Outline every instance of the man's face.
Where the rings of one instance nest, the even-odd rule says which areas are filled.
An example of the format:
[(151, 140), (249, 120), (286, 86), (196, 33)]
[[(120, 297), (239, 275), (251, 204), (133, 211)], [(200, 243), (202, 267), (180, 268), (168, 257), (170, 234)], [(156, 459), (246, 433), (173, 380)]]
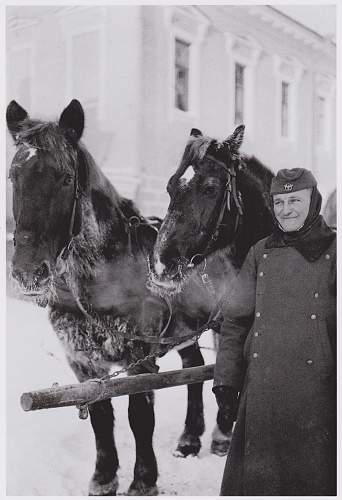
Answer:
[(276, 218), (278, 222), (285, 232), (295, 231), (299, 229), (303, 226), (309, 211), (312, 188), (300, 190), (292, 193), (277, 194), (273, 196), (273, 205)]

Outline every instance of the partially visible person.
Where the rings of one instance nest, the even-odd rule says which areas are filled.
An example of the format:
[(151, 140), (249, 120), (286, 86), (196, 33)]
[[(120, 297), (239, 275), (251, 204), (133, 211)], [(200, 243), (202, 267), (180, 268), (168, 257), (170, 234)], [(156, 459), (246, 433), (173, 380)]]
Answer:
[(331, 228), (336, 230), (337, 229), (337, 225), (336, 200), (337, 193), (336, 188), (329, 196), (325, 205), (323, 212), (324, 219)]
[(226, 302), (215, 371), (213, 390), (222, 414), (219, 425), (222, 430), (228, 429), (236, 421), (221, 488), (221, 495), (298, 495), (336, 495), (336, 235), (327, 225), (320, 213), (322, 199), (311, 171), (300, 168), (280, 170), (272, 182), (270, 196), (274, 219), (274, 230), (272, 235), (260, 241), (252, 247), (238, 276), (233, 290)]

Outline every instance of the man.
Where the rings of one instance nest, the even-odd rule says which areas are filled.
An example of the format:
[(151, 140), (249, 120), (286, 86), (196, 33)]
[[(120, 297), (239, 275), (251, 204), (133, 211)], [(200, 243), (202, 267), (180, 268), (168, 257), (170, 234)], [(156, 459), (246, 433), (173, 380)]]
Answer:
[(226, 303), (215, 372), (213, 391), (224, 416), (219, 424), (222, 431), (236, 421), (221, 488), (221, 495), (336, 495), (336, 372), (335, 365), (336, 327), (336, 236), (320, 215), (321, 199), (316, 180), (310, 171), (300, 168), (280, 170), (272, 182), (270, 194), (274, 220), (274, 233), (251, 248), (234, 287)]

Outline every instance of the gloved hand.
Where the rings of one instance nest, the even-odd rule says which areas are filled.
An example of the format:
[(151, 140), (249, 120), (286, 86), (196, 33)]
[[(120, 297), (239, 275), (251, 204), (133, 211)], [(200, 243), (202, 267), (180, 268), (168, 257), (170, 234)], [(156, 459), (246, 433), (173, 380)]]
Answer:
[(216, 399), (219, 409), (217, 416), (217, 423), (220, 430), (226, 435), (231, 429), (235, 420), (237, 415), (238, 405), (238, 391), (228, 386), (217, 386), (212, 389), (215, 395)]

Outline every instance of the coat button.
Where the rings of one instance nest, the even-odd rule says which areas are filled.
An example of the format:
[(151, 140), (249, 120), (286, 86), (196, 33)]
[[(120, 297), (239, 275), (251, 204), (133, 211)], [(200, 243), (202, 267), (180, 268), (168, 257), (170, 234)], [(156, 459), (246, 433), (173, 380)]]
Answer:
[(259, 336), (259, 332), (254, 332), (254, 336), (257, 337)]
[(267, 258), (267, 254), (265, 252), (263, 255), (264, 260), (265, 259)]
[(326, 254), (325, 257), (326, 260), (329, 260), (330, 258), (330, 254)]
[(256, 352), (253, 353), (253, 358), (257, 358), (258, 357), (258, 353)]
[(319, 294), (318, 292), (315, 292), (314, 295), (315, 298), (318, 298)]
[(311, 317), (312, 320), (315, 320), (316, 319), (316, 315), (314, 314), (312, 314)]
[(258, 319), (261, 315), (261, 313), (260, 312), (256, 312), (256, 316)]
[(314, 362), (310, 359), (309, 359), (305, 362), (309, 365), (312, 365), (313, 363)]
[(264, 276), (264, 272), (262, 270), (259, 274), (260, 277), (263, 277)]

